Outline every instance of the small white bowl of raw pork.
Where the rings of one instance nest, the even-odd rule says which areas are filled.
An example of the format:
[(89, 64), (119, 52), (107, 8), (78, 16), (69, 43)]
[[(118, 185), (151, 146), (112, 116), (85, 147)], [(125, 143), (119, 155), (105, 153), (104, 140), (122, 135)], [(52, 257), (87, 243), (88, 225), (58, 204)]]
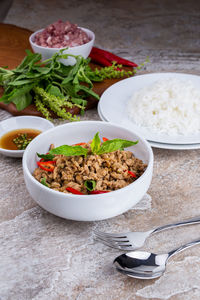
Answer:
[[(129, 130), (120, 126), (109, 123), (98, 121), (82, 121), (61, 125), (41, 134), (32, 141), (25, 151), (23, 158), (23, 164), (24, 178), (27, 189), (33, 199), (44, 209), (60, 217), (80, 221), (94, 221), (101, 220), (117, 216), (125, 212), (138, 203), (146, 193), (150, 185), (152, 179), (153, 163), (153, 153), (149, 143), (140, 136)], [(42, 184), (33, 176), (34, 171), (37, 167), (37, 163), (40, 159), (36, 153), (45, 153), (49, 152), (49, 147), (52, 143), (56, 147), (63, 145), (72, 145), (84, 142), (89, 142), (98, 131), (101, 140), (105, 137), (110, 140), (115, 139), (125, 139), (131, 141), (138, 141), (137, 144), (125, 149), (133, 153), (135, 157), (142, 161), (146, 166), (142, 175), (133, 182), (122, 188), (112, 191), (100, 194), (79, 195), (75, 194), (60, 192)]]
[[(80, 55), (86, 59), (89, 55), (93, 46), (95, 38), (95, 34), (90, 30), (86, 28), (79, 27), (75, 24), (71, 24), (70, 22), (62, 22), (60, 20), (46, 27), (35, 32), (29, 37), (29, 41), (34, 52), (42, 54), (42, 59), (43, 61), (52, 57), (56, 53), (63, 49), (65, 49), (62, 54), (71, 54), (76, 56)], [(76, 63), (75, 58), (71, 57), (65, 59), (61, 59), (61, 62), (66, 65), (72, 65)]]

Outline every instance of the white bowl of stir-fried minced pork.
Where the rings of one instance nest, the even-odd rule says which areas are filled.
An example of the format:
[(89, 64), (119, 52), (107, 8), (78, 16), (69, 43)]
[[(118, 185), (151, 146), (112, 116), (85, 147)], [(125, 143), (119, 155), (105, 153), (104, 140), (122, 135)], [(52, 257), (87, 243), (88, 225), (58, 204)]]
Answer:
[(153, 154), (150, 146), (144, 139), (133, 132), (127, 129), (117, 125), (105, 122), (97, 121), (82, 121), (61, 125), (41, 134), (32, 141), (25, 151), (23, 158), (23, 169), (26, 186), (31, 196), (41, 207), (54, 214), (63, 218), (81, 221), (92, 221), (110, 218), (118, 215), (128, 210), (141, 200), (150, 186), (153, 168)]

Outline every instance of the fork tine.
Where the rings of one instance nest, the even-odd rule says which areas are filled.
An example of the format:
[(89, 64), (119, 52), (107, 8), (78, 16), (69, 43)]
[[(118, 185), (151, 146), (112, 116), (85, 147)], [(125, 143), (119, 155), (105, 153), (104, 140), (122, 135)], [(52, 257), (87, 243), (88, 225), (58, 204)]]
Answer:
[(119, 241), (112, 241), (115, 243), (119, 245), (120, 246), (131, 246), (131, 245), (130, 241), (125, 241), (119, 242), (121, 241), (117, 242)]
[(94, 238), (103, 242), (106, 242), (107, 244), (111, 244), (118, 247), (118, 246), (120, 247), (124, 247), (128, 246), (126, 247), (132, 246), (130, 242), (128, 241), (122, 242), (124, 241), (118, 241), (120, 242), (112, 240), (108, 240), (107, 238), (99, 237), (96, 236), (96, 238)]
[(102, 243), (107, 246), (112, 248), (117, 249), (119, 250), (120, 248), (116, 245), (112, 243), (106, 241), (100, 238), (96, 238), (96, 240)]
[(115, 246), (118, 246), (118, 243), (114, 241), (110, 240), (107, 239), (107, 238), (95, 236), (97, 237), (95, 239), (100, 241), (105, 242), (108, 244)]
[(100, 238), (96, 238), (96, 240), (104, 244), (105, 245), (110, 247), (116, 249), (120, 250), (125, 251), (135, 250), (135, 247), (134, 249), (131, 245), (129, 246), (125, 245), (121, 245), (121, 246), (115, 243), (109, 242), (106, 240), (104, 240)]
[(110, 236), (106, 236), (103, 234), (95, 233), (95, 236), (102, 238), (108, 241), (119, 242), (129, 242), (129, 239), (128, 241), (127, 237), (121, 238), (123, 237), (117, 237), (113, 236), (115, 237)]
[(109, 237), (113, 238), (111, 237), (122, 238), (128, 238), (125, 236), (127, 235), (123, 233), (119, 234), (107, 233), (95, 230), (94, 231), (95, 235), (100, 235), (105, 237)]
[(96, 239), (96, 240), (102, 243), (107, 246), (111, 247), (112, 248), (118, 249), (119, 251), (120, 247), (116, 244), (111, 242), (109, 242), (106, 240), (99, 238)]
[(116, 243), (111, 240), (109, 240), (106, 238), (98, 236), (97, 236), (94, 238), (103, 242), (105, 242), (109, 244), (116, 245)]

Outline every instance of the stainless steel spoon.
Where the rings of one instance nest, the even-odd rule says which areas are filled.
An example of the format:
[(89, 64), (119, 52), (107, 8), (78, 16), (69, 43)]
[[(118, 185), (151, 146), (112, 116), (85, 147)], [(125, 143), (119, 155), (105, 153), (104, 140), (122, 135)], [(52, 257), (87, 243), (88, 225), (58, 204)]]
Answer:
[(151, 279), (159, 277), (164, 273), (166, 268), (166, 264), (169, 258), (175, 254), (182, 251), (187, 248), (200, 244), (200, 239), (196, 240), (181, 246), (178, 248), (173, 250), (168, 253), (164, 254), (156, 254), (148, 252), (142, 251), (133, 251), (119, 256), (115, 259), (113, 263), (118, 271), (131, 277), (142, 279)]

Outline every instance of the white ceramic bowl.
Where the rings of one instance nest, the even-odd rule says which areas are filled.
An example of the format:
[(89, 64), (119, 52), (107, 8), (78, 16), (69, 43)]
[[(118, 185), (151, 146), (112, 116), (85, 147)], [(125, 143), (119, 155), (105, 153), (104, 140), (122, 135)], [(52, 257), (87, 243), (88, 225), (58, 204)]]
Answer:
[[(76, 55), (80, 55), (86, 58), (88, 57), (90, 53), (94, 43), (95, 38), (95, 34), (90, 30), (85, 28), (79, 27), (89, 36), (90, 40), (88, 43), (79, 46), (71, 47), (70, 47), (63, 52), (63, 53)], [(45, 29), (40, 29), (32, 34), (29, 38), (29, 41), (34, 52), (40, 53), (42, 56), (42, 60), (45, 60), (51, 58), (53, 54), (54, 54), (64, 48), (53, 48), (43, 47), (38, 45), (34, 42), (35, 36), (37, 33), (42, 31)], [(67, 59), (63, 59), (59, 60), (64, 64), (67, 65), (71, 65), (75, 64), (76, 60), (72, 57), (71, 57)]]
[[(39, 130), (43, 132), (49, 130), (49, 129), (54, 127), (53, 123), (45, 119), (40, 117), (28, 116), (21, 116), (17, 117), (12, 117), (0, 122), (0, 138), (5, 134), (9, 132), (10, 131), (23, 128), (29, 128)], [(22, 157), (24, 152), (24, 150), (9, 150), (1, 148), (0, 149), (0, 153), (7, 156), (14, 157)]]
[[(109, 123), (98, 121), (82, 121), (62, 125), (43, 133), (35, 138), (26, 149), (23, 158), (23, 169), (26, 186), (32, 198), (42, 207), (48, 211), (58, 216), (68, 219), (80, 221), (95, 221), (110, 218), (121, 214), (129, 209), (137, 203), (144, 195), (148, 189), (152, 179), (153, 161), (153, 155), (152, 150), (148, 142), (133, 132), (120, 126)], [(37, 166), (36, 162), (38, 159), (36, 153), (44, 153), (48, 152), (50, 144), (54, 143), (55, 147), (65, 144), (74, 144), (91, 140), (96, 132), (100, 132), (100, 138), (104, 136), (110, 139), (117, 138), (121, 138), (135, 141), (139, 140), (138, 144), (128, 148), (136, 157), (141, 159), (148, 164), (147, 168), (141, 177), (131, 184), (121, 189), (104, 194), (94, 195), (79, 195), (67, 194), (53, 190), (39, 183), (32, 175), (33, 171)]]

